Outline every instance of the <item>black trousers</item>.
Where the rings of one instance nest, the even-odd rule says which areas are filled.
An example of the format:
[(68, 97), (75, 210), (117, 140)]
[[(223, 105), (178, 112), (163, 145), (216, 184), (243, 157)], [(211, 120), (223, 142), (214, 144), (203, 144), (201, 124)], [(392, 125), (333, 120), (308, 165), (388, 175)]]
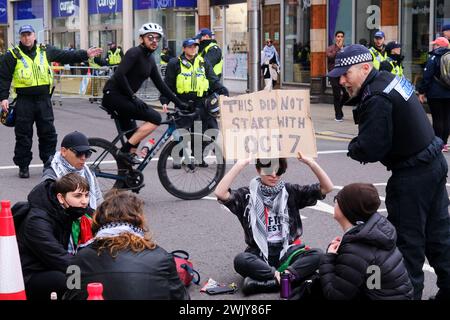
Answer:
[(35, 273), (31, 278), (25, 285), (26, 294), (28, 300), (50, 300), (50, 296), (52, 292), (56, 292), (58, 300), (60, 300), (67, 289), (66, 280), (66, 276), (63, 272), (59, 271), (48, 271), (44, 272)]
[(41, 161), (45, 164), (49, 157), (54, 155), (56, 150), (57, 136), (54, 124), (54, 116), (51, 101), (49, 95), (28, 96), (24, 95), (18, 95), (16, 105), (16, 118), (15, 131), (16, 141), (13, 160), (16, 165), (20, 167), (26, 167), (31, 163), (32, 157), (33, 124), (36, 123), (37, 134), (39, 142), (39, 154)]
[(335, 113), (335, 118), (338, 119), (342, 119), (344, 115), (342, 109), (343, 111), (343, 106), (346, 100), (348, 100), (349, 96), (344, 87), (339, 84), (339, 79), (341, 78), (329, 78), (330, 83), (332, 87), (333, 95), (333, 101)]
[(429, 104), (432, 117), (433, 128), (436, 136), (437, 136), (443, 140), (444, 144), (447, 144), (450, 131), (450, 99), (438, 99), (428, 98), (428, 104)]
[(386, 205), (388, 212), (388, 218), (397, 230), (397, 245), (405, 260), (405, 264), (414, 288), (414, 299), (421, 299), (423, 289), (424, 275), (422, 268), (426, 257), (437, 274), (437, 286), (444, 292), (450, 294), (450, 218), (448, 210), (449, 201), (446, 186), (446, 180), (448, 168), (447, 163), (441, 152), (430, 162), (417, 167), (395, 170), (388, 181), (386, 189)]
[[(243, 277), (249, 277), (253, 279), (261, 281), (274, 279), (275, 272), (280, 265), (286, 260), (293, 251), (300, 248), (300, 246), (293, 246), (288, 251), (279, 261), (269, 261), (269, 264), (259, 257), (258, 250), (247, 249), (247, 251), (237, 255), (234, 260), (234, 265), (235, 271)], [(295, 277), (295, 281), (302, 281), (312, 276), (319, 266), (322, 253), (320, 249), (311, 249), (298, 255), (292, 259), (288, 269)]]

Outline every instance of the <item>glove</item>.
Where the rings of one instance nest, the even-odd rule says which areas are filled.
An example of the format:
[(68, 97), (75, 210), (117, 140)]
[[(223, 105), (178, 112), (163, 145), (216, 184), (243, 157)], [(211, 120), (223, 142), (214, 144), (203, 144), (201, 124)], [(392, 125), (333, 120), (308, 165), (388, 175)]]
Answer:
[(180, 101), (182, 102), (178, 105), (179, 109), (183, 110), (184, 111), (192, 111), (193, 109), (193, 104), (191, 104), (186, 102)]
[(133, 103), (138, 107), (141, 108), (146, 108), (147, 106), (147, 104), (142, 100), (135, 95), (133, 95), (132, 98)]

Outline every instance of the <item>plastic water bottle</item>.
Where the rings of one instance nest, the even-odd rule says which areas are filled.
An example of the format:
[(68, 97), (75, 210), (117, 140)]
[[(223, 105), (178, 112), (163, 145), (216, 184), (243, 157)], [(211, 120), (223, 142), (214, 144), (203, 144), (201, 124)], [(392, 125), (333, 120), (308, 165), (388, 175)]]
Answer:
[(154, 138), (150, 138), (141, 150), (141, 158), (145, 158), (145, 157), (150, 149), (154, 146), (155, 142), (155, 140)]
[(291, 277), (289, 273), (287, 273), (283, 272), (280, 277), (280, 284), (281, 288), (280, 293), (280, 298), (285, 299), (289, 299), (291, 295)]
[(87, 286), (88, 296), (87, 300), (104, 300), (102, 293), (103, 293), (103, 287), (102, 283), (89, 283)]

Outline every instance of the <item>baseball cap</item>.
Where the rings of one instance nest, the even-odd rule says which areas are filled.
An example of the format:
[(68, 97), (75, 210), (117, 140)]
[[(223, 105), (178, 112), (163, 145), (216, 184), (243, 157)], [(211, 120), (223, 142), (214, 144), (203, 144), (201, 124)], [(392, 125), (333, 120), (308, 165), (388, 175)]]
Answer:
[(197, 45), (198, 47), (198, 44), (194, 39), (190, 38), (185, 40), (184, 40), (182, 44), (183, 47), (189, 47), (187, 46)]
[(358, 44), (354, 44), (343, 48), (343, 49), (338, 52), (336, 56), (334, 69), (327, 74), (328, 77), (339, 77), (348, 71), (351, 66), (365, 62), (372, 62), (372, 56), (368, 48), (362, 45)]
[(66, 135), (63, 139), (61, 143), (61, 147), (63, 147), (69, 149), (69, 148), (79, 152), (88, 151), (88, 150), (92, 151), (96, 151), (90, 147), (88, 139), (83, 133), (76, 131), (75, 131)]
[(388, 43), (385, 48), (388, 52), (396, 48), (401, 48), (402, 46), (401, 44), (396, 41), (392, 41)]
[(375, 31), (374, 38), (384, 38), (385, 36), (384, 32), (380, 30), (376, 32)]
[(35, 32), (34, 28), (30, 25), (24, 25), (22, 26), (21, 26), (19, 30), (19, 34), (25, 33), (26, 32), (30, 32), (34, 33)]
[(443, 24), (442, 31), (442, 32), (447, 31), (449, 31), (450, 29), (450, 24), (445, 24), (444, 26)]
[(436, 38), (433, 42), (432, 40), (431, 44), (435, 45), (435, 44), (439, 46), (440, 47), (447, 47), (449, 46), (449, 42), (447, 38), (443, 37), (440, 37)]
[(212, 36), (213, 34), (211, 30), (207, 28), (202, 28), (196, 36), (196, 39), (200, 39), (201, 37), (205, 35)]

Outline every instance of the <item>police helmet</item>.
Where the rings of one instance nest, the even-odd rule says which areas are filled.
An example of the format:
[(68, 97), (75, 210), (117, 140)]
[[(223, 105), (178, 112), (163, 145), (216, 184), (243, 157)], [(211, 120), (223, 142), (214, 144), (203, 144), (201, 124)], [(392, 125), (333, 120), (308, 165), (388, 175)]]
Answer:
[(13, 105), (10, 105), (8, 111), (6, 111), (2, 110), (1, 113), (0, 118), (0, 122), (4, 125), (8, 127), (14, 127), (16, 118), (15, 109)]
[(148, 33), (156, 33), (163, 37), (163, 29), (159, 24), (155, 23), (144, 23), (139, 30), (139, 34), (140, 36), (144, 35)]
[(205, 108), (209, 115), (215, 118), (219, 117), (220, 113), (219, 99), (219, 95), (215, 93), (214, 93), (205, 99)]

